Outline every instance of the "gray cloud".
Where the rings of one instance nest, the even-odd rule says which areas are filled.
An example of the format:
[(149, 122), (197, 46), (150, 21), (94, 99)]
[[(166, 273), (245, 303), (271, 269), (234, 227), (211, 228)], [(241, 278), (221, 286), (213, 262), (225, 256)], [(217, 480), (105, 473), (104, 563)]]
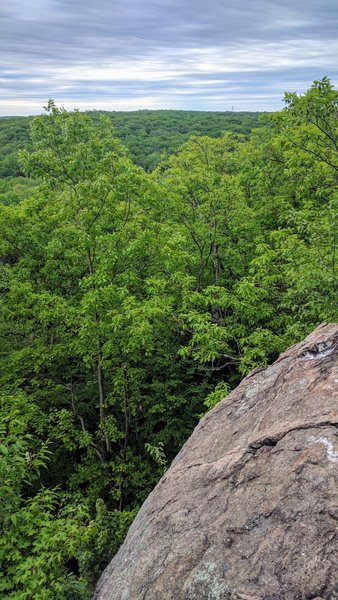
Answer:
[(35, 0), (33, 4), (23, 0), (12, 0), (0, 9), (0, 36), (2, 97), (0, 101), (0, 114), (19, 114), (39, 112), (50, 95), (67, 107), (126, 109), (169, 107), (228, 111), (230, 102), (235, 109), (278, 110), (285, 89), (305, 90), (313, 80), (327, 74), (334, 82), (337, 77), (336, 58), (338, 54), (336, 27), (338, 20), (338, 6), (336, 0), (306, 0), (282, 1), (260, 0), (144, 0)]

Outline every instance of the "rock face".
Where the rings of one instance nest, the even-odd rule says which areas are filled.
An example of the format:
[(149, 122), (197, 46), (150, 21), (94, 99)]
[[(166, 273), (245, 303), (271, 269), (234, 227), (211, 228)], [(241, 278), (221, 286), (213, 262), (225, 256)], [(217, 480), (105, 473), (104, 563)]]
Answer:
[(338, 600), (338, 374), (333, 368), (337, 354), (338, 326), (323, 324), (304, 341), (289, 349), (270, 367), (252, 373), (201, 421), (165, 475), (143, 505), (118, 553), (101, 577), (94, 598), (100, 600)]

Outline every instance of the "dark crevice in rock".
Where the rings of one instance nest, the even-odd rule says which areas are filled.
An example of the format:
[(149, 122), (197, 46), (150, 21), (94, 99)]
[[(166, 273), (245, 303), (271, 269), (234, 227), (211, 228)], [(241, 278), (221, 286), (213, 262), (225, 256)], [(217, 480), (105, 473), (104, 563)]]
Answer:
[[(309, 423), (305, 423), (273, 435), (274, 436), (268, 436), (250, 443), (246, 449), (243, 448), (243, 453), (241, 457), (232, 467), (231, 471), (226, 473), (223, 475), (215, 475), (214, 480), (220, 480), (230, 478), (230, 482), (235, 485), (236, 478), (241, 469), (243, 468), (251, 457), (256, 455), (258, 451), (264, 448), (275, 448), (282, 439), (292, 432), (313, 429), (320, 429), (328, 427), (338, 428), (338, 422), (328, 420), (317, 423), (313, 422)], [(205, 468), (214, 464), (225, 457), (220, 457), (211, 461), (198, 462), (186, 465), (180, 469), (176, 469), (177, 473), (199, 467)]]
[(313, 422), (309, 423), (305, 423), (301, 425), (291, 428), (286, 431), (281, 432), (274, 435), (266, 437), (251, 443), (247, 451), (254, 455), (257, 451), (263, 447), (274, 447), (286, 436), (291, 433), (295, 431), (300, 431), (304, 430), (331, 427), (338, 428), (338, 422), (332, 421), (324, 421), (317, 423)]
[(225, 530), (230, 534), (244, 534), (249, 532), (258, 527), (267, 519), (273, 515), (274, 511), (271, 511), (267, 513), (262, 513), (249, 519), (245, 524), (239, 527), (230, 527)]
[(171, 498), (157, 511), (157, 515), (158, 514), (163, 511), (165, 507), (169, 504), (173, 504), (178, 501), (176, 500), (178, 499)]
[(302, 350), (298, 356), (300, 358), (309, 360), (325, 358), (329, 356), (334, 355), (338, 349), (338, 336), (334, 336), (334, 337), (328, 340), (322, 341), (315, 344)]
[(254, 455), (257, 451), (263, 447), (275, 447), (282, 437), (275, 436), (273, 437), (268, 437), (258, 441), (251, 444), (250, 445), (248, 451), (252, 454)]

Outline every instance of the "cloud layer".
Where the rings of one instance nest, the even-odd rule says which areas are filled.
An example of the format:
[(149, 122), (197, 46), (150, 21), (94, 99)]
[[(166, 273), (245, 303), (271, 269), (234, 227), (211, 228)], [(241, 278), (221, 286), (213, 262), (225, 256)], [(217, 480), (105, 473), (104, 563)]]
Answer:
[(336, 84), (338, 73), (337, 63), (338, 45), (336, 30), (338, 19), (338, 5), (336, 0), (301, 0), (184, 0), (34, 0), (33, 4), (25, 0), (6, 0), (0, 11), (1, 85), (0, 114), (31, 114), (40, 112), (50, 96), (67, 108), (125, 110), (144, 108), (174, 108), (208, 110), (279, 110), (284, 90), (305, 91), (313, 80), (328, 75)]

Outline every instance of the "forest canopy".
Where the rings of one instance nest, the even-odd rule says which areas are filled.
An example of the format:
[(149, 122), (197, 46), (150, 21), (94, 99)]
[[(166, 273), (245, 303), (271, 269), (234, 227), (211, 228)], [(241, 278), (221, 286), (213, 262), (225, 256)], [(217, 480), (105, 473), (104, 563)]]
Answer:
[[(257, 116), (233, 115), (239, 127), (214, 127), (216, 117), (206, 115), (186, 129), (183, 112), (162, 111), (150, 115), (161, 131), (160, 142), (146, 141), (154, 151), (142, 156), (143, 138), (132, 117), (125, 129), (107, 114), (68, 112), (50, 101), (45, 115), (31, 119), (23, 135), (21, 120), (10, 123), (12, 139), (1, 120), (0, 135), (7, 135), (10, 160), (1, 155), (0, 205), (1, 251), (0, 282), (0, 495), (1, 499), (0, 596), (12, 600), (89, 599), (96, 580), (119, 546), (138, 509), (202, 416), (228, 393), (251, 369), (268, 365), (282, 350), (306, 336), (319, 322), (335, 320), (338, 139), (338, 93), (327, 78), (314, 82), (305, 95), (286, 93), (284, 110), (265, 117), (266, 124), (257, 127)], [(21, 172), (11, 161), (18, 147)]]

